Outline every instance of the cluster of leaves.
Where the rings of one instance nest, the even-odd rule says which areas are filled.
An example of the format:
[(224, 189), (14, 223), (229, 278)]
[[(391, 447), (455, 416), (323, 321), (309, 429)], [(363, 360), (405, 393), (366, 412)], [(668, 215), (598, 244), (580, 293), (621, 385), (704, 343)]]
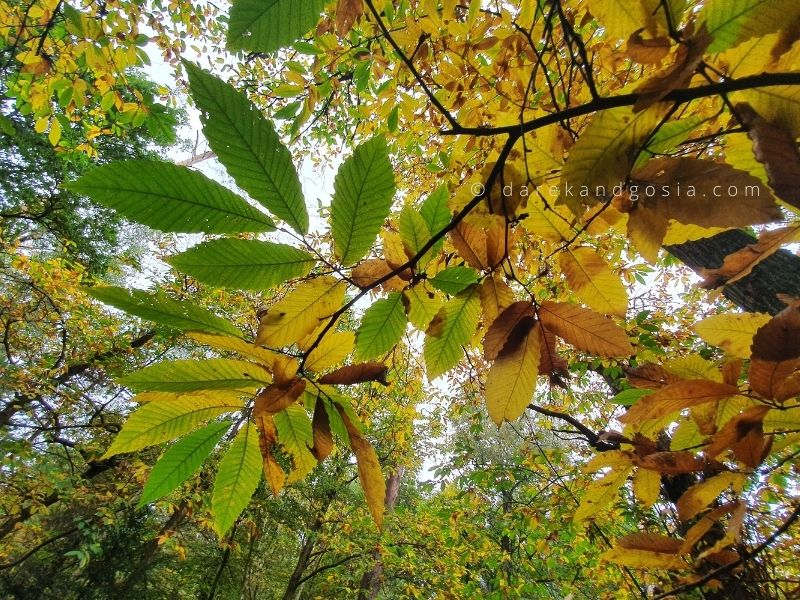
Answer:
[[(347, 386), (392, 384), (387, 373), (399, 345), (421, 345), (428, 381), (466, 368), (482, 382), (487, 412), (496, 424), (516, 421), (529, 409), (574, 426), (599, 453), (585, 469), (605, 472), (586, 489), (573, 521), (599, 520), (620, 489), (630, 489), (643, 507), (676, 515), (668, 536), (645, 529), (619, 538), (605, 557), (626, 567), (680, 571), (683, 588), (724, 584), (737, 569), (777, 542), (800, 514), (793, 488), (779, 483), (797, 451), (798, 306), (792, 297), (777, 316), (724, 312), (697, 323), (696, 334), (720, 350), (674, 357), (686, 339), (651, 344), (652, 332), (640, 318), (629, 319), (631, 289), (649, 263), (663, 267), (661, 249), (709, 238), (728, 229), (782, 222), (781, 229), (764, 228), (757, 241), (703, 273), (705, 288), (730, 287), (750, 277), (780, 248), (797, 240), (800, 47), (797, 41), (798, 4), (789, 0), (696, 1), (642, 0), (631, 4), (601, 0), (507, 3), (340, 1), (320, 18), (325, 2), (236, 0), (228, 21), (228, 47), (253, 53), (241, 76), (280, 64), (269, 92), (275, 120), (288, 119), (288, 132), (339, 125), (341, 137), (357, 128), (359, 142), (337, 172), (325, 233), (314, 237), (296, 169), (276, 127), (242, 93), (188, 62), (189, 83), (210, 147), (252, 203), (194, 170), (161, 162), (130, 161), (101, 166), (71, 188), (156, 230), (220, 235), (169, 259), (173, 267), (210, 286), (262, 292), (267, 302), (252, 340), (231, 323), (189, 302), (118, 288), (93, 288), (94, 297), (140, 317), (180, 329), (227, 357), (157, 363), (120, 379), (145, 404), (130, 416), (106, 457), (178, 438), (153, 469), (141, 502), (158, 499), (188, 478), (229, 431), (233, 441), (221, 460), (211, 501), (218, 532), (226, 532), (246, 505), (263, 472), (273, 492), (304, 477), (333, 450), (333, 434), (354, 452), (368, 507), (379, 526), (383, 520), (386, 487), (377, 459), (348, 397)], [(617, 417), (622, 430), (598, 434), (581, 423), (580, 385), (569, 372), (590, 367), (625, 389), (613, 401), (631, 407)], [(757, 522), (762, 543), (746, 549), (742, 533), (749, 518)], [(274, 230), (283, 222), (280, 241), (250, 236)], [(396, 169), (403, 173), (402, 202), (395, 202)], [(354, 326), (363, 298), (378, 294)], [(779, 520), (756, 517), (769, 505)], [(346, 105), (347, 94), (358, 95), (357, 108)], [(317, 24), (309, 40), (296, 41)]]

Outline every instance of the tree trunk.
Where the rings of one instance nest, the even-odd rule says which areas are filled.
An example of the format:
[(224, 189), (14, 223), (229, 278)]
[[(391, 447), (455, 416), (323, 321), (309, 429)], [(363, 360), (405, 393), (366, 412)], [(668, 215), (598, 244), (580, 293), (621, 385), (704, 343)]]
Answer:
[[(372, 551), (373, 566), (365, 572), (361, 579), (358, 600), (374, 600), (379, 592), (384, 582), (383, 577), (383, 564), (381, 554), (378, 548)], [(387, 480), (385, 504), (386, 512), (389, 513), (394, 509), (399, 492), (400, 484), (404, 471), (404, 467), (398, 467), (390, 476)]]

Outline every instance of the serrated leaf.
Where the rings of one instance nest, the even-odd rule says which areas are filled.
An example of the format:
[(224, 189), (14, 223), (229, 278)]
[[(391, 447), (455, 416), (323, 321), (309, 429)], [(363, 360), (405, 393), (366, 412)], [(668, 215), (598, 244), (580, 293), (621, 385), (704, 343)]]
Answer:
[(560, 255), (560, 265), (569, 285), (572, 290), (581, 301), (594, 310), (624, 318), (626, 314), (628, 297), (625, 287), (619, 276), (613, 273), (606, 262), (597, 253), (595, 249), (585, 247), (564, 250)]
[(219, 536), (223, 536), (230, 528), (248, 504), (261, 479), (262, 459), (259, 447), (258, 432), (249, 420), (239, 431), (221, 461), (214, 483), (211, 506), (216, 530)]
[(183, 392), (200, 390), (235, 389), (255, 389), (271, 382), (271, 378), (263, 366), (241, 360), (217, 358), (200, 360), (190, 359), (160, 362), (131, 373), (117, 380), (122, 385), (136, 391), (150, 391)]
[(436, 298), (433, 292), (427, 289), (424, 283), (419, 283), (403, 292), (404, 303), (409, 322), (415, 327), (421, 331), (425, 331), (440, 309), (442, 304), (440, 300)]
[(657, 501), (660, 495), (661, 487), (661, 475), (657, 472), (645, 469), (638, 469), (633, 477), (633, 490), (636, 497), (645, 507), (650, 507)]
[(285, 346), (299, 341), (306, 335), (318, 327), (321, 321), (329, 317), (341, 306), (346, 288), (345, 283), (331, 276), (323, 276), (304, 281), (291, 291), (280, 301), (271, 307), (261, 319), (256, 339), (256, 345)]
[[(244, 95), (219, 79), (188, 62), (184, 62), (188, 72), (192, 97), (200, 110), (204, 133), (213, 151), (239, 186), (276, 216), (284, 220), (296, 231), (302, 235), (308, 232), (309, 218), (298, 175), (289, 152), (281, 143), (273, 125)], [(263, 7), (270, 4), (269, 0), (250, 2), (246, 0), (233, 3), (232, 17), (245, 10), (242, 6)], [(289, 5), (302, 6), (309, 4), (307, 0), (303, 2), (282, 2)]]
[(141, 318), (172, 327), (184, 331), (200, 331), (211, 334), (237, 336), (240, 332), (232, 323), (215, 315), (209, 311), (188, 302), (181, 302), (168, 297), (162, 293), (151, 294), (143, 291), (109, 286), (86, 288), (86, 293), (104, 303)]
[(312, 255), (288, 245), (256, 240), (234, 239), (218, 239), (202, 243), (180, 254), (171, 257), (166, 261), (177, 269), (201, 281), (212, 285), (242, 290), (264, 290), (289, 280), (308, 274), (316, 262)]
[(321, 377), (317, 382), (321, 384), (336, 385), (351, 385), (362, 383), (375, 381), (384, 385), (388, 385), (386, 378), (388, 371), (388, 367), (382, 363), (378, 362), (367, 362), (343, 366)]
[(602, 356), (613, 357), (621, 357), (633, 354), (633, 350), (625, 330), (605, 316), (574, 304), (568, 304), (545, 301), (540, 305), (539, 314), (540, 319), (544, 327), (579, 349)]
[(248, 50), (260, 52), (272, 52), (292, 43), (313, 27), (319, 19), (326, 4), (325, 0), (235, 0), (231, 8), (227, 38), (228, 48), (232, 50)]
[(365, 311), (355, 337), (355, 358), (360, 361), (367, 360), (381, 356), (393, 348), (400, 340), (405, 330), (407, 322), (402, 299), (402, 294), (398, 292), (392, 292), (387, 298), (376, 301)]
[(317, 347), (310, 352), (305, 363), (305, 368), (311, 371), (320, 372), (326, 369), (342, 362), (350, 353), (354, 347), (356, 338), (354, 333), (349, 331), (327, 333), (323, 338)]
[(632, 467), (629, 465), (611, 471), (598, 480), (594, 480), (585, 491), (582, 497), (579, 505), (573, 516), (573, 523), (580, 523), (586, 519), (595, 515), (607, 507), (616, 496), (620, 488), (625, 482)]
[(394, 176), (385, 139), (381, 136), (376, 136), (356, 148), (353, 155), (342, 164), (337, 173), (334, 183), (335, 190), (331, 205), (331, 227), (334, 243), (334, 253), (343, 265), (350, 265), (361, 259), (368, 252), (390, 211), (395, 190)]
[[(403, 244), (405, 252), (409, 259), (417, 255), (421, 249), (431, 238), (431, 234), (424, 219), (419, 213), (416, 208), (409, 206), (405, 206), (402, 210), (398, 218), (399, 226), (399, 231)], [(430, 253), (426, 253), (417, 263), (418, 268), (422, 269), (430, 259)]]
[(217, 234), (272, 231), (276, 226), (267, 215), (253, 208), (240, 197), (201, 173), (170, 163), (146, 160), (116, 161), (93, 169), (78, 180), (68, 185), (69, 190), (89, 196), (95, 201), (115, 210), (127, 218), (164, 232), (198, 233)]
[(665, 416), (673, 412), (705, 403), (724, 399), (738, 394), (738, 389), (734, 386), (707, 380), (696, 379), (676, 382), (663, 387), (640, 399), (623, 415), (618, 418), (622, 423), (640, 423)]
[(317, 462), (310, 450), (313, 445), (313, 435), (312, 424), (304, 408), (295, 404), (274, 415), (274, 420), (278, 435), (278, 439), (281, 445), (292, 457), (294, 469), (287, 478), (287, 483), (300, 480), (304, 477), (316, 466)]
[(188, 332), (187, 337), (218, 350), (229, 351), (235, 352), (246, 358), (254, 361), (262, 365), (271, 371), (276, 359), (280, 355), (265, 349), (257, 348), (251, 343), (236, 337), (198, 332)]
[(570, 222), (572, 215), (563, 207), (545, 205), (543, 200), (534, 194), (529, 197), (525, 209), (528, 216), (522, 222), (523, 227), (532, 234), (552, 242), (560, 242), (570, 238), (571, 227)]
[(495, 275), (486, 278), (481, 282), (479, 291), (484, 320), (484, 327), (488, 329), (501, 313), (514, 302), (514, 291), (505, 283)]
[(464, 266), (456, 266), (446, 268), (440, 272), (434, 277), (428, 280), (431, 286), (452, 296), (454, 296), (461, 292), (471, 285), (477, 283), (479, 279), (479, 274), (474, 269)]
[(103, 457), (107, 458), (121, 453), (130, 452), (176, 438), (194, 429), (197, 425), (223, 413), (235, 411), (242, 408), (244, 401), (232, 399), (225, 394), (218, 398), (204, 395), (200, 396), (189, 396), (167, 402), (150, 402), (136, 409), (128, 418)]
[(620, 392), (610, 399), (609, 402), (624, 406), (630, 406), (642, 397), (651, 393), (651, 390), (645, 389), (631, 388)]
[(156, 500), (168, 494), (179, 486), (198, 470), (204, 461), (231, 425), (231, 421), (221, 421), (192, 432), (177, 442), (165, 452), (154, 466), (145, 485), (139, 504), (140, 507)]
[(679, 558), (676, 554), (621, 548), (614, 548), (602, 554), (601, 558), (606, 561), (632, 568), (645, 569), (657, 569), (680, 570), (689, 569), (690, 565)]
[(505, 421), (512, 422), (521, 416), (532, 400), (539, 370), (541, 333), (533, 326), (533, 319), (529, 317), (529, 323), (518, 322), (516, 329), (528, 329), (522, 340), (506, 346), (499, 354), (489, 371), (485, 388), (486, 401), (489, 415), (498, 427)]
[(745, 359), (750, 358), (752, 341), (755, 333), (771, 319), (770, 315), (759, 313), (725, 313), (710, 316), (695, 324), (692, 328), (703, 340), (712, 345), (720, 347), (733, 356)]
[[(532, 326), (535, 314), (532, 302), (524, 301), (518, 301), (505, 308), (487, 329), (483, 342), (485, 359), (490, 361), (495, 360), (507, 344), (513, 343), (516, 348), (523, 336), (527, 336), (528, 332)], [(522, 334), (514, 339), (512, 334), (518, 331)], [(524, 322), (526, 328), (520, 328)]]
[(599, 20), (606, 32), (607, 37), (613, 40), (627, 40), (635, 31), (644, 27), (649, 33), (654, 34), (658, 31), (666, 29), (666, 20), (663, 12), (659, 7), (659, 0), (643, 0), (631, 3), (624, 0), (590, 0), (588, 4), (591, 14)]
[(462, 359), (462, 351), (461, 346), (469, 341), (476, 331), (480, 314), (479, 286), (472, 286), (446, 303), (440, 310), (428, 328), (424, 344), (424, 355), (428, 379), (433, 380), (446, 372), (457, 364)]

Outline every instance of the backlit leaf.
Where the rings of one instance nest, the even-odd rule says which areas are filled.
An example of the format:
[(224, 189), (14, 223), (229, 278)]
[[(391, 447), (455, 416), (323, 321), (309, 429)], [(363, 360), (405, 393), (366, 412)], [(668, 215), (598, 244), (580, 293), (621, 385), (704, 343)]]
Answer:
[[(540, 335), (538, 329), (533, 327), (533, 319), (529, 317), (529, 323), (517, 323), (516, 329), (527, 329), (521, 341), (516, 341), (500, 351), (488, 374), (485, 394), (489, 415), (498, 427), (505, 421), (512, 422), (520, 417), (532, 400), (539, 370), (540, 350)], [(511, 337), (515, 336), (517, 332), (512, 332)]]
[(757, 330), (768, 322), (771, 316), (760, 313), (724, 313), (707, 317), (693, 326), (694, 331), (705, 341), (712, 345), (720, 347), (733, 356), (745, 359), (750, 358), (752, 340)]
[(313, 27), (320, 17), (326, 2), (322, 0), (235, 0), (231, 8), (228, 32), (228, 48), (232, 50), (248, 50), (262, 52), (272, 52), (293, 42)]
[(560, 255), (560, 265), (570, 287), (580, 300), (594, 310), (624, 318), (627, 310), (627, 292), (619, 276), (613, 273), (605, 261), (597, 253), (595, 249), (585, 247), (564, 250)]
[(429, 280), (431, 286), (452, 296), (457, 294), (478, 281), (479, 277), (478, 273), (474, 269), (464, 266), (447, 267)]
[(424, 355), (428, 379), (433, 380), (446, 372), (457, 364), (463, 355), (461, 346), (469, 341), (476, 331), (480, 314), (479, 286), (473, 285), (460, 294), (448, 301), (440, 310), (427, 329), (424, 345)]
[(365, 312), (355, 337), (356, 359), (360, 361), (372, 359), (381, 356), (393, 348), (400, 340), (406, 328), (407, 321), (403, 306), (402, 295), (398, 292), (393, 292), (386, 298), (375, 301)]
[(217, 359), (163, 361), (139, 370), (118, 379), (119, 383), (134, 390), (145, 390), (177, 392), (200, 390), (231, 389), (253, 389), (269, 383), (271, 378), (263, 366), (245, 361), (231, 359), (215, 358)]
[(662, 417), (674, 412), (708, 402), (724, 399), (738, 394), (738, 389), (734, 386), (706, 380), (686, 380), (669, 384), (638, 400), (625, 414), (620, 416), (619, 420), (625, 423), (638, 423)]
[(249, 420), (241, 428), (221, 460), (214, 483), (211, 505), (215, 528), (219, 536), (223, 536), (230, 528), (248, 504), (261, 478), (262, 459), (259, 447), (258, 433), (255, 426)]
[(618, 356), (628, 356), (633, 353), (633, 349), (624, 330), (607, 317), (577, 305), (545, 301), (540, 305), (539, 314), (540, 320), (545, 327), (569, 343), (582, 350), (603, 356), (613, 357)]

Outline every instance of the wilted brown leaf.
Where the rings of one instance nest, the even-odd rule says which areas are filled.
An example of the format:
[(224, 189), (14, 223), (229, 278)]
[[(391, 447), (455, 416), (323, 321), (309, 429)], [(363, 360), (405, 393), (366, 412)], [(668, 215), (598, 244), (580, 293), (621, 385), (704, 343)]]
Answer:
[[(485, 358), (490, 361), (495, 360), (508, 342), (520, 342), (533, 326), (533, 318), (535, 314), (532, 304), (526, 301), (518, 301), (506, 308), (493, 322), (486, 333), (483, 341)], [(527, 330), (523, 331), (519, 326), (525, 320)], [(514, 341), (510, 339), (514, 331), (518, 332)]]
[[(724, 163), (692, 158), (654, 158), (630, 175), (633, 183), (641, 191), (651, 184), (655, 193), (638, 198), (643, 206), (664, 219), (674, 219), (681, 223), (698, 225), (702, 227), (739, 227), (781, 220), (783, 216), (769, 190), (759, 179), (744, 171), (738, 170)], [(729, 196), (729, 190), (735, 191), (736, 196)]]
[(354, 23), (363, 13), (363, 4), (362, 0), (339, 0), (337, 6), (335, 18), (336, 27), (336, 31), (340, 37), (345, 37), (350, 31)]
[(752, 350), (752, 357), (766, 361), (779, 362), (800, 358), (800, 310), (793, 307), (788, 307), (776, 315), (764, 325), (758, 329), (753, 337)]
[(661, 36), (653, 38), (642, 38), (642, 32), (646, 30), (644, 27), (633, 32), (627, 41), (625, 52), (633, 61), (642, 64), (658, 64), (669, 53), (671, 42), (669, 38), (665, 36)]
[(770, 407), (761, 405), (749, 408), (726, 423), (714, 436), (704, 452), (708, 457), (715, 458), (728, 449), (732, 450), (735, 458), (749, 467), (754, 468), (760, 464), (764, 451), (763, 420)]
[(639, 532), (616, 539), (617, 546), (628, 549), (643, 550), (673, 554), (677, 554), (683, 543), (683, 540), (653, 533)]
[(287, 475), (275, 459), (272, 453), (272, 449), (277, 442), (277, 431), (271, 414), (263, 412), (258, 415), (254, 414), (254, 418), (259, 434), (259, 444), (263, 459), (263, 469), (266, 480), (273, 494), (277, 496), (286, 483)]
[(283, 410), (295, 402), (305, 390), (306, 384), (305, 380), (296, 378), (282, 385), (276, 384), (272, 384), (260, 392), (256, 397), (253, 410), (254, 418), (264, 414), (273, 415)]
[(384, 385), (389, 385), (386, 378), (388, 371), (388, 367), (382, 363), (374, 362), (367, 362), (358, 364), (345, 366), (325, 375), (317, 382), (321, 384), (344, 385), (349, 385), (373, 381), (378, 382)]
[(665, 451), (651, 454), (643, 458), (634, 457), (634, 464), (638, 467), (651, 470), (670, 475), (704, 471), (722, 471), (724, 466), (715, 461), (699, 457), (688, 451), (679, 451), (673, 452)]
[(487, 255), (487, 236), (486, 232), (483, 228), (471, 224), (465, 221), (461, 221), (458, 226), (449, 233), (449, 238), (457, 252), (469, 265), (478, 270), (481, 271), (490, 267), (489, 261)]
[(320, 397), (316, 402), (312, 421), (313, 441), (313, 448), (310, 450), (319, 463), (329, 456), (334, 446), (327, 410), (325, 409), (324, 402)]
[(724, 399), (738, 394), (738, 389), (734, 386), (707, 380), (695, 379), (691, 380), (683, 380), (667, 385), (640, 399), (623, 415), (619, 417), (620, 421), (626, 423), (639, 423), (653, 419), (660, 418), (677, 411), (704, 403)]

